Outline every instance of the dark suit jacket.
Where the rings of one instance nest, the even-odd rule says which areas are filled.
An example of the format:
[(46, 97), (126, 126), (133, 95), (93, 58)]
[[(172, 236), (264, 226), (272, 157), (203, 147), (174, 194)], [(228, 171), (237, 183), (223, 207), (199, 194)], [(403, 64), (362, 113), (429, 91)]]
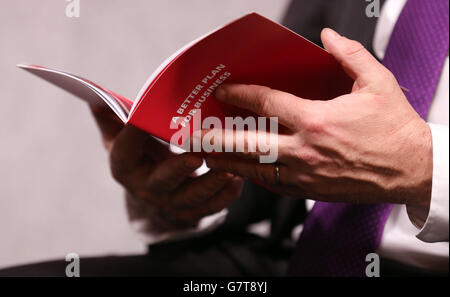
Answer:
[[(362, 43), (366, 48), (372, 52), (372, 43), (377, 19), (376, 17), (370, 18), (365, 15), (366, 8), (369, 3), (364, 0), (316, 0), (312, 1), (304, 0), (293, 0), (289, 6), (283, 20), (283, 24), (294, 31), (321, 46), (320, 33), (324, 27), (330, 27), (348, 38), (356, 40)], [(385, 0), (380, 0), (380, 6), (384, 4)]]

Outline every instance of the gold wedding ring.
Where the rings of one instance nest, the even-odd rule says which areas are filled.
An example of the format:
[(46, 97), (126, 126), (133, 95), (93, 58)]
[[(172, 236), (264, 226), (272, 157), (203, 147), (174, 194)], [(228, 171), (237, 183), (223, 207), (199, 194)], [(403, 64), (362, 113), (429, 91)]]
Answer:
[(276, 184), (280, 184), (280, 170), (279, 165), (275, 165), (274, 170), (275, 182)]

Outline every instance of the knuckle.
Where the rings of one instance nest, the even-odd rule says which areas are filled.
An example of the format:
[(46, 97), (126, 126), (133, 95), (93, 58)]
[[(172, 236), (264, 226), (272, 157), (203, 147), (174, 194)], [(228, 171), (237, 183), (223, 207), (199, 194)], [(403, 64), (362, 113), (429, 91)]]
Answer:
[(256, 94), (257, 99), (258, 98), (257, 102), (254, 102), (260, 107), (257, 107), (260, 113), (264, 114), (271, 110), (271, 102), (273, 95), (273, 90), (268, 87), (258, 87)]
[(354, 40), (350, 40), (347, 45), (345, 49), (344, 48), (344, 53), (348, 56), (355, 56), (360, 54), (365, 51), (365, 47), (359, 42)]
[(327, 125), (326, 121), (324, 117), (318, 114), (314, 114), (309, 116), (305, 119), (303, 124), (306, 131), (313, 134), (321, 134), (325, 133)]
[(393, 89), (393, 88), (398, 86), (398, 84), (397, 80), (394, 75), (391, 71), (384, 67), (380, 67), (380, 71), (378, 71), (376, 75), (373, 76), (373, 80), (372, 82), (374, 86), (382, 86), (382, 92), (388, 92)]
[(321, 161), (320, 157), (319, 157), (316, 153), (307, 151), (303, 151), (298, 154), (299, 159), (300, 159), (306, 164), (310, 166), (314, 166), (318, 165)]
[(382, 106), (388, 103), (389, 101), (387, 97), (379, 94), (375, 94), (371, 96), (371, 99), (375, 102), (381, 105)]

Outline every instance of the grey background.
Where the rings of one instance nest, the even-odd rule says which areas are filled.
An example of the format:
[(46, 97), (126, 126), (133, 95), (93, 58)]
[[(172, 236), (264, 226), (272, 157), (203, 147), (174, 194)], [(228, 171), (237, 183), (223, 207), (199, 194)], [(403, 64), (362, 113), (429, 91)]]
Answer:
[(110, 176), (106, 154), (101, 144), (99, 134), (87, 107), (81, 101), (15, 67), (15, 63), (32, 63), (57, 68), (86, 77), (133, 100), (147, 78), (160, 63), (180, 47), (201, 35), (248, 12), (256, 11), (274, 20), (280, 20), (288, 0), (226, 0), (160, 0), (156, 1), (134, 0), (81, 0), (81, 18), (67, 18), (65, 12), (66, 0), (0, 0), (0, 89), (1, 99), (0, 120), (0, 267), (65, 257), (66, 253), (75, 252), (82, 256), (140, 253), (144, 252), (144, 247), (127, 222), (122, 189)]

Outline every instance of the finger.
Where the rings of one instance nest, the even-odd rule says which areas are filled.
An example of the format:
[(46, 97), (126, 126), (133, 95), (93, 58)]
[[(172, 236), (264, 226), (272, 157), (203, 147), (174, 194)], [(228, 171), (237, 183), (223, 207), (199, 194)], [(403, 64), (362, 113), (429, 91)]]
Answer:
[(172, 207), (191, 208), (197, 206), (205, 201), (209, 199), (222, 189), (228, 182), (234, 178), (233, 174), (222, 172), (210, 171), (202, 176), (201, 176), (194, 179), (188, 184), (178, 189), (171, 202)]
[(215, 96), (217, 99), (225, 103), (234, 105), (241, 108), (249, 110), (264, 117), (277, 117), (279, 123), (294, 130), (296, 129), (297, 118), (298, 114), (308, 106), (309, 100), (303, 99), (290, 94), (262, 86), (254, 85), (231, 84), (227, 85), (221, 85), (216, 91)]
[(176, 155), (158, 164), (149, 176), (147, 184), (149, 189), (157, 193), (166, 193), (171, 192), (181, 185), (194, 171), (202, 165), (203, 161), (199, 156), (186, 153), (180, 155)]
[[(239, 152), (251, 158), (256, 158), (264, 152), (258, 147), (258, 136), (265, 139), (272, 139), (277, 137), (277, 133), (271, 137), (268, 133), (262, 132), (237, 130), (215, 129), (210, 129), (208, 130), (200, 130), (195, 132), (193, 136), (196, 141), (201, 141), (201, 146), (204, 152)], [(276, 146), (275, 140), (273, 142)]]
[(157, 163), (170, 157), (170, 156), (177, 155), (170, 150), (170, 146), (151, 136), (149, 136), (147, 140), (144, 143), (143, 151), (144, 151), (145, 156), (149, 158), (152, 162)]
[(213, 197), (206, 201), (205, 201), (203, 205), (195, 209), (189, 210), (182, 210), (178, 212), (177, 217), (182, 220), (189, 221), (197, 220), (203, 217), (219, 212), (227, 207), (235, 200), (239, 197), (243, 186), (243, 181), (240, 177), (235, 177), (230, 181)]
[(122, 130), (116, 138), (110, 154), (110, 165), (114, 177), (120, 181), (123, 180), (138, 168), (143, 165), (144, 155), (144, 144), (150, 136), (145, 132), (127, 124)]
[(268, 133), (264, 131), (254, 131), (212, 129), (208, 130), (199, 130), (193, 133), (193, 139), (191, 142), (192, 146), (200, 144), (203, 151), (208, 153), (215, 152), (225, 152), (234, 154), (246, 159), (258, 159), (264, 163), (271, 163), (275, 162), (286, 154), (287, 143), (291, 141), (289, 135), (280, 135), (277, 133)]
[(342, 37), (332, 29), (327, 28), (323, 30), (322, 29), (321, 38), (325, 48), (329, 53), (335, 57), (338, 62), (342, 65), (344, 69), (350, 77), (362, 84), (362, 85), (358, 87), (363, 87), (373, 82), (384, 78), (389, 71), (370, 54), (359, 42)]
[(207, 156), (206, 160), (207, 166), (213, 170), (227, 172), (253, 180), (255, 180), (267, 185), (275, 185), (279, 183), (283, 184), (288, 182), (287, 178), (290, 176), (287, 166), (279, 165), (279, 180), (277, 179), (275, 171), (275, 164), (261, 164), (253, 160), (247, 160), (230, 156), (224, 156), (213, 155)]

